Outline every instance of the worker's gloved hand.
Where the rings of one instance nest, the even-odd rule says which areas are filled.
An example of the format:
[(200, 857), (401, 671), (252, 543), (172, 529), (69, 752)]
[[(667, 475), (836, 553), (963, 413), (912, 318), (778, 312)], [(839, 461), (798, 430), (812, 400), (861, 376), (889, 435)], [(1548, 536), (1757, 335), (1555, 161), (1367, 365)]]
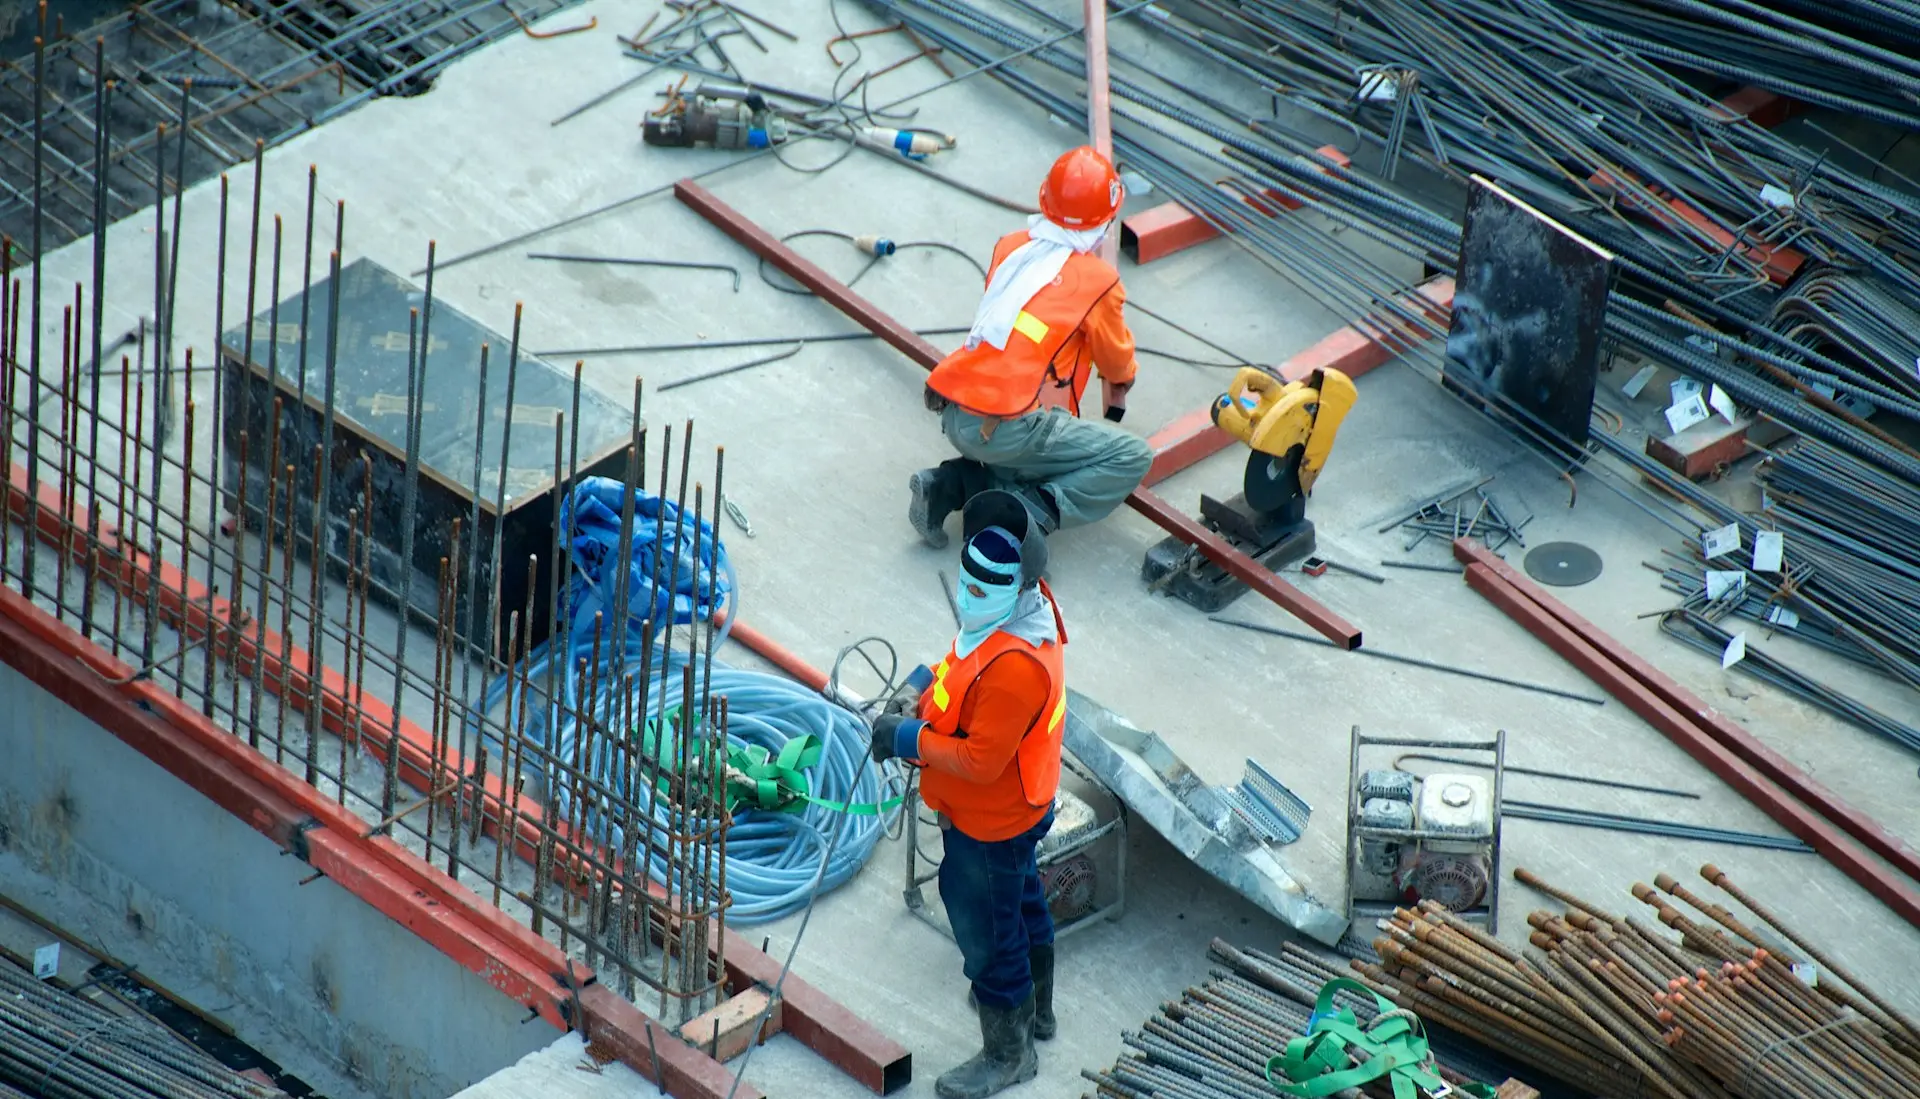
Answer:
[(1105, 406), (1105, 419), (1116, 423), (1121, 422), (1125, 415), (1127, 396), (1132, 383), (1118, 385), (1103, 381), (1103, 390)]
[(931, 685), (934, 677), (931, 669), (921, 664), (914, 669), (888, 699), (883, 708), (883, 714), (911, 715), (916, 712), (920, 697), (927, 687)]
[(871, 756), (878, 763), (889, 759), (897, 758), (916, 763), (919, 758), (919, 739), (926, 722), (899, 714), (882, 713), (874, 722), (872, 729)]

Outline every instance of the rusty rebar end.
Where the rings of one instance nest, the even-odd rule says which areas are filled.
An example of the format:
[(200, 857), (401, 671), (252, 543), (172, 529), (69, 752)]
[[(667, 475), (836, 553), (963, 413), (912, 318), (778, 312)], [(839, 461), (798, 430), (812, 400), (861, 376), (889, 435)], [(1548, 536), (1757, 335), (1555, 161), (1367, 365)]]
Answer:
[(1529, 936), (1530, 943), (1538, 948), (1550, 951), (1554, 949), (1557, 941), (1552, 936), (1540, 931), (1536, 931)]
[(1669, 874), (1663, 872), (1656, 876), (1654, 883), (1657, 888), (1669, 894), (1675, 894), (1678, 888), (1678, 882)]
[(1636, 882), (1631, 888), (1632, 895), (1637, 899), (1652, 906), (1659, 906), (1660, 902), (1657, 893), (1644, 883)]
[(1721, 881), (1726, 875), (1714, 863), (1707, 863), (1700, 868), (1700, 875), (1708, 882), (1717, 886), (1722, 885)]

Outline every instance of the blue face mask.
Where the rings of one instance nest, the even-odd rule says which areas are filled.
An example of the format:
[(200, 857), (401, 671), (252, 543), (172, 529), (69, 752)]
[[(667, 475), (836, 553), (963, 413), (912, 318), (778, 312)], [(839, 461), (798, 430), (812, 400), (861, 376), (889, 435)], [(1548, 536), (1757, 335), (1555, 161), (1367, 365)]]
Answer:
[(1013, 585), (989, 585), (964, 576), (957, 586), (956, 598), (961, 628), (956, 644), (956, 655), (965, 656), (1012, 616), (1018, 599), (1018, 588)]
[[(963, 552), (966, 558), (956, 584), (955, 601), (961, 627), (955, 643), (955, 654), (964, 658), (1013, 615), (1019, 598), (1018, 562), (997, 561), (981, 551), (980, 544), (969, 544)], [(975, 543), (985, 542), (1000, 550), (995, 556), (1005, 557), (1016, 544), (1008, 533), (996, 527), (976, 536)], [(990, 582), (976, 572), (993, 575), (1002, 582)]]

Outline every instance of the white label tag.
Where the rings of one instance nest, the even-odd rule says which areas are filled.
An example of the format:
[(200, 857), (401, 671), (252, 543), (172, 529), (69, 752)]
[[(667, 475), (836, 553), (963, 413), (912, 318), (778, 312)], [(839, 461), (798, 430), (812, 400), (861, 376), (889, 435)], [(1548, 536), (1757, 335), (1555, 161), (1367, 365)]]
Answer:
[(1702, 552), (1703, 558), (1711, 560), (1737, 550), (1740, 545), (1740, 528), (1737, 522), (1723, 527), (1704, 532), (1701, 537)]
[(1708, 402), (1712, 408), (1723, 416), (1730, 425), (1737, 425), (1737, 409), (1731, 397), (1719, 385), (1714, 385), (1711, 389)]
[(1837, 390), (1833, 387), (1824, 383), (1818, 382), (1810, 382), (1809, 388), (1824, 397), (1830, 399), (1834, 398), (1837, 394)]
[(54, 942), (42, 946), (36, 949), (33, 956), (33, 971), (35, 978), (43, 981), (51, 979), (57, 975), (60, 955), (60, 943)]
[(1780, 572), (1782, 567), (1784, 548), (1784, 533), (1776, 531), (1765, 531), (1756, 533), (1751, 569), (1760, 572)]
[(1878, 410), (1877, 406), (1865, 399), (1852, 395), (1846, 395), (1838, 398), (1837, 403), (1848, 412), (1862, 419), (1871, 418)]
[(1399, 92), (1399, 81), (1397, 76), (1385, 71), (1374, 71), (1362, 74), (1359, 86), (1358, 98), (1367, 102), (1376, 102), (1391, 101), (1397, 99)]
[(1745, 632), (1734, 634), (1722, 654), (1721, 662), (1723, 669), (1727, 669), (1744, 659), (1746, 652), (1746, 637)]
[(1675, 404), (1682, 403), (1692, 396), (1702, 394), (1704, 389), (1700, 382), (1689, 378), (1679, 378), (1669, 383), (1670, 397), (1670, 403)]
[(1772, 624), (1789, 629), (1797, 627), (1800, 621), (1797, 612), (1783, 606), (1776, 605), (1770, 609), (1767, 615), (1767, 621)]
[[(1714, 341), (1698, 334), (1688, 334), (1683, 337), (1684, 342), (1699, 349), (1710, 356), (1718, 356), (1718, 344)], [(1697, 392), (1700, 383), (1690, 382)]]
[(1743, 592), (1746, 584), (1746, 575), (1745, 571), (1725, 570), (1708, 570), (1705, 574), (1706, 593), (1709, 601), (1718, 601), (1725, 597)]
[(1758, 197), (1761, 201), (1774, 208), (1792, 208), (1795, 204), (1795, 198), (1791, 192), (1772, 184), (1766, 184), (1760, 189)]
[[(1644, 366), (1631, 377), (1622, 387), (1622, 392), (1631, 399), (1637, 398), (1658, 371), (1658, 366), (1651, 364)], [(1917, 373), (1920, 373), (1920, 360), (1917, 360)]]
[(1670, 406), (1665, 413), (1672, 434), (1678, 434), (1688, 428), (1709, 418), (1710, 412), (1700, 394), (1695, 393), (1682, 402)]
[(1817, 987), (1819, 973), (1818, 969), (1814, 964), (1805, 962), (1796, 962), (1790, 967), (1794, 976), (1810, 987)]

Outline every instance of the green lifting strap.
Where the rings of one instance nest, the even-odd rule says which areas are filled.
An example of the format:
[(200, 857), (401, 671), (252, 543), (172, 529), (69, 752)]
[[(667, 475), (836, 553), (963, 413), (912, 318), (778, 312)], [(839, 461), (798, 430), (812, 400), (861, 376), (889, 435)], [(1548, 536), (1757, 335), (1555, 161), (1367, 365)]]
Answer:
[(806, 770), (817, 763), (823, 751), (823, 743), (814, 735), (804, 735), (788, 741), (775, 757), (762, 745), (737, 746), (730, 749), (728, 759), (728, 791), (730, 812), (744, 808), (793, 813), (802, 812), (810, 804), (832, 811), (864, 816), (877, 816), (903, 804), (904, 798), (896, 797), (877, 803), (843, 803), (812, 795)]
[[(1479, 1099), (1494, 1099), (1494, 1090), (1478, 1082), (1454, 1089), (1439, 1076), (1418, 1017), (1353, 979), (1337, 978), (1326, 983), (1320, 991), (1304, 1037), (1290, 1040), (1283, 1054), (1270, 1058), (1265, 1067), (1266, 1081), (1280, 1093), (1302, 1099), (1317, 1099), (1385, 1077), (1390, 1081), (1395, 1099), (1418, 1099), (1421, 1094), (1438, 1098), (1461, 1092)], [(1373, 998), (1380, 1013), (1366, 1026), (1359, 1023), (1350, 1008), (1334, 1006), (1335, 994), (1342, 990)], [(1355, 1052), (1367, 1054), (1365, 1060), (1355, 1065)], [(1275, 1078), (1276, 1069), (1285, 1074), (1285, 1081)]]
[[(843, 803), (812, 795), (807, 770), (818, 763), (825, 747), (819, 737), (809, 734), (790, 739), (776, 755), (761, 745), (732, 745), (727, 756), (727, 799), (729, 813), (752, 810), (792, 813), (802, 813), (808, 805), (816, 805), (830, 811), (862, 816), (879, 816), (903, 804), (905, 797), (894, 797), (878, 803)], [(676, 765), (677, 750), (672, 731), (676, 707), (649, 722), (641, 740), (642, 748), (670, 769)], [(667, 780), (662, 778), (659, 787), (663, 794), (668, 790)]]

